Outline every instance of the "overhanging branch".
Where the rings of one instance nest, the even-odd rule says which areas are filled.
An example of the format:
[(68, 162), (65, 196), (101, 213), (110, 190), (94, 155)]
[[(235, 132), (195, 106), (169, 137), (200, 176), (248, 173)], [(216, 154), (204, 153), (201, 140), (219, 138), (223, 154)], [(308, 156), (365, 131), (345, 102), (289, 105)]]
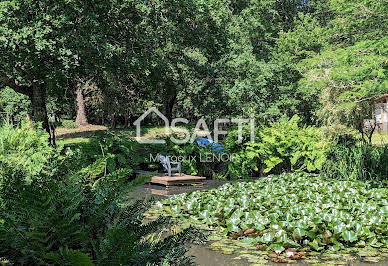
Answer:
[(30, 96), (31, 92), (30, 87), (28, 86), (23, 85), (19, 84), (16, 80), (11, 79), (2, 74), (0, 74), (0, 83), (1, 87), (5, 87), (6, 86), (12, 89), (17, 92), (25, 95)]

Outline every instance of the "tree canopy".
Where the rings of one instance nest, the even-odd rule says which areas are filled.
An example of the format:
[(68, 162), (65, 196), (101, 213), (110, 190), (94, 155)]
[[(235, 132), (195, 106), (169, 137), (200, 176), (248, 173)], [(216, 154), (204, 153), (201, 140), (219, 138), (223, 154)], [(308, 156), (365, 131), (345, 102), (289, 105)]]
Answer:
[(30, 111), (32, 118), (47, 125), (47, 105), (50, 113), (75, 118), (74, 104), (76, 88), (82, 87), (88, 119), (93, 123), (128, 124), (149, 107), (156, 106), (169, 118), (180, 116), (188, 118), (241, 117), (253, 114), (261, 122), (268, 123), (284, 115), (299, 115), (305, 123), (331, 126), (337, 124), (352, 128), (358, 128), (361, 120), (370, 117), (374, 98), (388, 92), (386, 75), (387, 67), (387, 20), (388, 6), (385, 0), (366, 1), (334, 0), (291, 1), (287, 0), (192, 0), (176, 1), (158, 0), (141, 2), (132, 0), (70, 1), (40, 1), (19, 0), (0, 2), (0, 87), (8, 87), (29, 97), (32, 103)]

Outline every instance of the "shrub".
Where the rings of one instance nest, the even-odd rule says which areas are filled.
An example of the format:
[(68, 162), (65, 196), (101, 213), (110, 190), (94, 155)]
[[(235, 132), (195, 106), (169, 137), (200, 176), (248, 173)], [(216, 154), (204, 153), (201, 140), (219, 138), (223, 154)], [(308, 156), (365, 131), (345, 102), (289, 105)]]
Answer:
[[(101, 155), (107, 158), (107, 169), (110, 173), (118, 169), (129, 168), (133, 169), (137, 169), (139, 164), (144, 160), (139, 154), (140, 145), (133, 138), (123, 137), (117, 136), (112, 133), (104, 133), (92, 139), (91, 141), (96, 149), (93, 150), (97, 152), (93, 155), (95, 159), (101, 157)], [(95, 147), (97, 144), (99, 147)]]
[(4, 164), (12, 165), (15, 167), (24, 168), (26, 172), (26, 177), (30, 178), (41, 172), (53, 153), (54, 149), (48, 145), (48, 134), (41, 130), (37, 130), (29, 126), (27, 122), (24, 122), (20, 128), (16, 128), (9, 124), (3, 124), (0, 128), (0, 170)]
[(62, 120), (61, 123), (61, 127), (69, 129), (72, 129), (77, 127), (75, 121), (71, 120)]
[[(298, 116), (294, 116), (293, 118), (289, 119), (285, 117), (281, 118), (280, 121), (272, 123), (269, 127), (263, 127), (258, 134), (255, 143), (247, 142), (241, 145), (234, 158), (228, 166), (230, 176), (234, 178), (239, 177), (247, 177), (254, 174), (260, 175), (264, 173), (279, 173), (287, 171), (304, 171), (313, 172), (321, 170), (326, 158), (326, 154), (328, 147), (328, 142), (322, 139), (317, 128), (313, 127), (301, 127), (297, 124), (301, 121)], [(227, 138), (227, 143), (231, 142)]]
[[(259, 175), (261, 164), (260, 158), (257, 155), (256, 151), (252, 150), (248, 145), (250, 138), (250, 126), (245, 126), (242, 131), (242, 135), (243, 139), (241, 145), (238, 141), (238, 129), (230, 131), (225, 140), (225, 147), (228, 153), (233, 155), (233, 159), (227, 163), (227, 175), (233, 179), (241, 177), (247, 177), (255, 175)], [(255, 133), (255, 137), (259, 136), (259, 130), (257, 129)]]
[(101, 133), (96, 136), (90, 138), (89, 142), (80, 144), (70, 145), (66, 145), (65, 149), (68, 154), (72, 154), (72, 160), (73, 168), (79, 169), (90, 164), (99, 159), (104, 158), (107, 160), (106, 173), (111, 173), (118, 169), (130, 168), (134, 170), (138, 169), (140, 164), (145, 160), (143, 156), (140, 153), (141, 146), (134, 139), (123, 136), (117, 136), (112, 133)]
[(30, 107), (30, 100), (26, 95), (20, 94), (10, 88), (6, 87), (4, 88), (0, 88), (0, 113), (6, 113), (6, 117), (9, 122), (14, 122), (18, 123), (22, 121), (26, 118), (28, 111)]
[(334, 178), (355, 179), (367, 181), (384, 181), (388, 180), (388, 145), (382, 146), (376, 146), (366, 143), (362, 143), (358, 145), (338, 145), (331, 148), (328, 154), (328, 159), (324, 166), (324, 170), (328, 176)]
[(257, 147), (261, 156), (263, 163), (265, 166), (264, 172), (267, 173), (276, 168), (281, 171), (288, 171), (293, 170), (315, 172), (313, 171), (321, 170), (324, 162), (325, 162), (328, 143), (321, 139), (318, 129), (310, 126), (299, 127), (300, 118), (297, 115), (290, 119), (290, 120), (284, 117), (278, 122), (272, 123), (270, 127), (264, 128), (260, 133), (260, 142), (256, 144), (252, 144), (253, 147)]

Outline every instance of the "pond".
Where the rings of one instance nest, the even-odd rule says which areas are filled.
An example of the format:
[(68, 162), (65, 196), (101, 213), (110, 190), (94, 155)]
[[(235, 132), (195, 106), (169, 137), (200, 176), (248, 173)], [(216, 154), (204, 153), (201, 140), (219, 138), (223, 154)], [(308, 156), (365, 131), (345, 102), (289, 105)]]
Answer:
[[(236, 259), (239, 254), (234, 253), (230, 255), (224, 254), (219, 250), (212, 250), (209, 245), (213, 242), (212, 241), (206, 245), (192, 245), (187, 254), (194, 257), (194, 260), (198, 265), (207, 266), (221, 265), (226, 266), (242, 266), (255, 265), (244, 258)], [(133, 191), (131, 193), (131, 197), (137, 199), (142, 198), (153, 197), (157, 199), (164, 199), (168, 196), (158, 195), (153, 195), (152, 192), (164, 190), (164, 187), (155, 185), (146, 184), (138, 187)], [(206, 180), (203, 187), (199, 190), (204, 190), (216, 188), (226, 183), (235, 182), (240, 182), (238, 181)], [(199, 189), (191, 186), (174, 187), (174, 193), (184, 193)], [(363, 266), (370, 265), (371, 263), (355, 260), (341, 265), (348, 265)], [(388, 265), (388, 259), (373, 264), (372, 265), (381, 266)], [(298, 261), (292, 264), (295, 265), (307, 265), (309, 264), (302, 261)], [(279, 265), (279, 263), (267, 262), (266, 265)], [(316, 264), (319, 265), (327, 265), (327, 263), (322, 262), (322, 264)]]
[[(196, 245), (192, 246), (187, 254), (195, 257), (194, 261), (199, 265), (204, 266), (214, 266), (218, 265), (227, 266), (246, 266), (255, 265), (244, 259), (235, 259), (236, 255), (226, 255), (218, 251), (213, 251), (207, 246), (200, 246)], [(372, 263), (374, 264), (358, 261), (352, 261), (347, 265), (362, 266), (372, 265), (377, 266), (388, 266), (388, 260), (387, 260), (376, 263)], [(300, 265), (309, 265), (309, 264), (301, 262), (293, 263), (291, 264), (297, 266)], [(283, 264), (269, 262), (265, 265), (281, 265)], [(328, 264), (322, 263), (322, 266)]]

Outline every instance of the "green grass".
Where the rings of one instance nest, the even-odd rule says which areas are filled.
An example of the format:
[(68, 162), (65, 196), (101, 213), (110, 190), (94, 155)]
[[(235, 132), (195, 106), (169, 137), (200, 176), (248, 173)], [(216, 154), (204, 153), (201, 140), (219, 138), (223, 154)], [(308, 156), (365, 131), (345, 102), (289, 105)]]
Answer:
[[(101, 132), (112, 133), (117, 136), (136, 137), (136, 127), (122, 128), (115, 129), (113, 130), (99, 126), (88, 125), (88, 127), (74, 128), (75, 129), (65, 128), (57, 128), (57, 144), (74, 144), (86, 142), (88, 141), (88, 139), (101, 133)], [(142, 126), (141, 129), (141, 138), (162, 138), (167, 136), (164, 126)], [(178, 127), (181, 129), (185, 128), (192, 132), (192, 128), (190, 126), (186, 127)], [(169, 134), (173, 132), (172, 128), (168, 129)]]
[(58, 145), (67, 145), (74, 144), (89, 143), (89, 138), (69, 138), (65, 139), (58, 139), (57, 142)]
[(373, 133), (372, 139), (372, 143), (376, 145), (384, 145), (388, 144), (388, 134), (386, 133), (375, 133), (374, 135)]

